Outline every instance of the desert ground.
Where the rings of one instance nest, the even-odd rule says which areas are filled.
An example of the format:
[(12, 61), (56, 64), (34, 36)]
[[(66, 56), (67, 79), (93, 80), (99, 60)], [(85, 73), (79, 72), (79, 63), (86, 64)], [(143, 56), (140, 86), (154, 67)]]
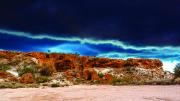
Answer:
[(77, 85), (73, 86), (66, 87), (52, 88), (29, 88), (9, 89), (0, 89), (0, 97), (1, 95), (0, 101), (180, 101), (180, 87), (179, 85), (165, 86), (151, 86), (147, 85), (143, 86), (118, 86), (102, 85), (98, 86), (94, 85)]

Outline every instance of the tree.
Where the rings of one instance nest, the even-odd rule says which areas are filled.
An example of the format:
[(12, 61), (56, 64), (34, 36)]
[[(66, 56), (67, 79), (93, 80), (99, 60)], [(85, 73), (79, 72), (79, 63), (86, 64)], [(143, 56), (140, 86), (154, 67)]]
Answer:
[(48, 50), (48, 53), (51, 53), (51, 50)]
[(179, 63), (175, 66), (174, 71), (175, 78), (180, 77), (180, 63)]

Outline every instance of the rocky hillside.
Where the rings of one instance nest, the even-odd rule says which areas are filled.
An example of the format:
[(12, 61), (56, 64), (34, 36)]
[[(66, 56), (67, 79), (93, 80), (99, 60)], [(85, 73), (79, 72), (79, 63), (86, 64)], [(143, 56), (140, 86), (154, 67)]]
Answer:
[(27, 84), (32, 83), (36, 83), (36, 84), (49, 82), (47, 84), (62, 84), (66, 85), (82, 83), (89, 83), (112, 84), (134, 84), (143, 83), (151, 80), (170, 79), (174, 78), (172, 74), (168, 72), (164, 72), (162, 67), (163, 65), (161, 61), (157, 59), (135, 59), (131, 58), (126, 60), (118, 59), (101, 58), (85, 56), (81, 56), (77, 54), (67, 54), (53, 53), (31, 52), (26, 53), (22, 52), (0, 51), (0, 82), (18, 82)]

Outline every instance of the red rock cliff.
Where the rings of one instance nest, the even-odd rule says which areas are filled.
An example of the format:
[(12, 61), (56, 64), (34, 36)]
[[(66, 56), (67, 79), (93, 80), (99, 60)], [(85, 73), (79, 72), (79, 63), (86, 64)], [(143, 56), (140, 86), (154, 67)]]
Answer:
[[(84, 56), (80, 56), (76, 54), (67, 54), (49, 53), (51, 54), (40, 52), (31, 52), (27, 53), (19, 52), (1, 51), (0, 52), (0, 58), (4, 58), (8, 60), (12, 60), (16, 55), (23, 54), (24, 58), (25, 57), (35, 58), (38, 62), (38, 65), (42, 66), (46, 65), (54, 72), (68, 72), (69, 70), (72, 71), (76, 71), (76, 74), (74, 75), (81, 76), (82, 78), (83, 74), (87, 74), (85, 78), (88, 78), (88, 75), (92, 75), (92, 79), (93, 78), (97, 79), (97, 75), (96, 73), (92, 68), (96, 67), (97, 68), (106, 68), (108, 67), (116, 69), (122, 69), (126, 67), (136, 67), (146, 69), (152, 69), (153, 71), (157, 71), (160, 75), (163, 71), (162, 65), (163, 67), (163, 65), (161, 61), (157, 59), (137, 59), (131, 58), (126, 60), (118, 59), (101, 58)], [(74, 74), (70, 72), (71, 73), (66, 73), (69, 74)], [(72, 75), (70, 75), (71, 78)]]

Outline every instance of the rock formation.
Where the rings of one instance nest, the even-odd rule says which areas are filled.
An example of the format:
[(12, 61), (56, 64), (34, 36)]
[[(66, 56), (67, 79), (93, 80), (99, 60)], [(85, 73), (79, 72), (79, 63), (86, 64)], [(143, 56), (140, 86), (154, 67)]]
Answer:
[[(22, 67), (31, 65), (31, 67), (35, 65), (36, 65), (35, 69), (36, 68), (40, 69), (44, 67), (48, 67), (50, 71), (54, 73), (58, 72), (62, 72), (66, 75), (67, 79), (72, 81), (73, 80), (78, 78), (93, 81), (103, 81), (101, 82), (107, 81), (106, 83), (112, 82), (113, 78), (113, 77), (120, 78), (132, 76), (135, 80), (140, 80), (140, 78), (147, 79), (156, 79), (163, 78), (165, 73), (164, 72), (162, 67), (163, 65), (161, 61), (157, 59), (139, 59), (131, 58), (126, 60), (118, 59), (101, 58), (84, 56), (80, 56), (76, 54), (66, 54), (54, 53), (32, 52), (25, 53), (23, 52), (16, 52), (4, 51), (0, 51), (0, 64), (4, 61), (5, 64), (9, 64), (12, 68), (20, 68)], [(35, 82), (32, 75), (28, 73), (23, 75), (20, 79), (20, 82), (25, 83), (31, 83)], [(7, 76), (7, 75), (0, 72), (0, 76), (2, 77)]]

